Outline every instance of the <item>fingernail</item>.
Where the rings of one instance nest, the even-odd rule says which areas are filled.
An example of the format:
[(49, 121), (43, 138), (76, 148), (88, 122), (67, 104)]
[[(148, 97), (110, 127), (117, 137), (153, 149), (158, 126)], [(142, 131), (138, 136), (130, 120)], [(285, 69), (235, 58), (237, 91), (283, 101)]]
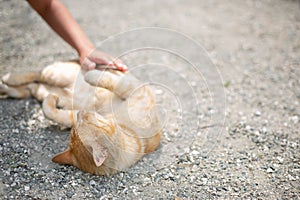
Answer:
[(121, 64), (120, 66), (123, 70), (127, 70), (128, 69), (126, 65), (125, 64)]

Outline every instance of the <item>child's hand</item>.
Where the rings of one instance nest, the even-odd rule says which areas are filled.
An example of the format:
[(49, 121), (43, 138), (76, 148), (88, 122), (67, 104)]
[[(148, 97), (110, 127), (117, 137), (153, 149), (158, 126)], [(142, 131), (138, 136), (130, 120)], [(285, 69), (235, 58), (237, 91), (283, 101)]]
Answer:
[(127, 66), (119, 59), (116, 59), (114, 58), (110, 55), (104, 52), (98, 50), (94, 50), (94, 51), (84, 58), (82, 62), (81, 63), (83, 68), (87, 70), (91, 70), (96, 68), (97, 65), (106, 65), (110, 67), (112, 67), (116, 69), (124, 72), (128, 70)]

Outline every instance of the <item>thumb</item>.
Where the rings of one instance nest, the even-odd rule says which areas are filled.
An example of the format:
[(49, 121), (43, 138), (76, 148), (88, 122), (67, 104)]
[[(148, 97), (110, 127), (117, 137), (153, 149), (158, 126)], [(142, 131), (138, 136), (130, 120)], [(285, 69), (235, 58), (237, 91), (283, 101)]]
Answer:
[(82, 64), (82, 68), (86, 70), (91, 70), (96, 68), (96, 63), (91, 61), (89, 58), (85, 58)]

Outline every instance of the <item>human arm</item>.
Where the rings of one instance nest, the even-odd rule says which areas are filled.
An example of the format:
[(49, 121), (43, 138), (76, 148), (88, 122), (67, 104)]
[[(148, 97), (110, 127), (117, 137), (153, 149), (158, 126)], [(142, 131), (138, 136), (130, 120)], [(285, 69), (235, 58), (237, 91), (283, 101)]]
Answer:
[(91, 41), (88, 39), (78, 24), (72, 16), (66, 7), (58, 0), (27, 0), (31, 6), (49, 25), (53, 30), (71, 46), (76, 50), (79, 56), (80, 63), (90, 70), (96, 67), (96, 64), (101, 64), (113, 66), (120, 70), (126, 71), (126, 67), (120, 60), (116, 59), (116, 60), (111, 56), (103, 52), (97, 51), (101, 57), (96, 58), (98, 59), (89, 58), (90, 54), (94, 51), (95, 48)]

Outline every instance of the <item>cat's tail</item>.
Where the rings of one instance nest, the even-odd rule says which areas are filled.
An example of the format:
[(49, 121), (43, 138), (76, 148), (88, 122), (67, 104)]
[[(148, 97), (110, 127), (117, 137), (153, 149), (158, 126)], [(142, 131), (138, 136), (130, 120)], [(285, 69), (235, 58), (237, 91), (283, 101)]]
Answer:
[(101, 87), (109, 90), (117, 95), (122, 99), (126, 99), (133, 91), (141, 86), (142, 86), (141, 82), (135, 78), (135, 77), (128, 73), (115, 73), (117, 74), (107, 71), (97, 70), (93, 70), (88, 72), (85, 74), (85, 81), (92, 85), (97, 87)]

